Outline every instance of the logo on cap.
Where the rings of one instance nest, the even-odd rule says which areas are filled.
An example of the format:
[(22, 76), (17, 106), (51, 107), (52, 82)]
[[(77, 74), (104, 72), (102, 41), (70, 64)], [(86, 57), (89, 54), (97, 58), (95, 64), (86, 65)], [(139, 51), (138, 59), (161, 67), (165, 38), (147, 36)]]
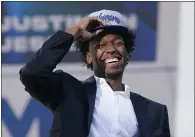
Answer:
[(118, 17), (111, 15), (103, 15), (103, 13), (100, 13), (99, 18), (104, 21), (107, 22), (114, 21), (118, 24), (120, 24), (120, 19)]

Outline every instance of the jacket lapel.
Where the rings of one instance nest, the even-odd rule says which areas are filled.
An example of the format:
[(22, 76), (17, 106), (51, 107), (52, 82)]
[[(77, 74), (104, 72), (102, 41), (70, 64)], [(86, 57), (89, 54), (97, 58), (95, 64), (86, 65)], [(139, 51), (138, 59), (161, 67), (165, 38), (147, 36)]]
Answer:
[(89, 132), (92, 120), (94, 109), (95, 104), (96, 92), (96, 82), (94, 76), (92, 76), (83, 82), (85, 86), (87, 95), (88, 103), (89, 107), (88, 112), (89, 110), (88, 115), (88, 132)]
[(140, 137), (147, 137), (151, 136), (148, 134), (150, 133), (149, 130), (149, 124), (147, 112), (147, 102), (141, 97), (137, 94), (131, 92), (130, 97), (131, 100), (134, 108), (138, 123), (139, 129)]

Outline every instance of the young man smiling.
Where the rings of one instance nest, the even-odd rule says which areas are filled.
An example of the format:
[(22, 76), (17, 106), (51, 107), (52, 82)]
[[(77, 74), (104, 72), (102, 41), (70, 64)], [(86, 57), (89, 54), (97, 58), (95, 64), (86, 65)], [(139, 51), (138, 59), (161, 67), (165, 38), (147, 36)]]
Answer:
[[(53, 137), (122, 137), (170, 137), (170, 135), (167, 108), (166, 106), (152, 101), (130, 91), (128, 85), (122, 83), (123, 74), (125, 67), (128, 63), (129, 57), (134, 48), (134, 42), (135, 36), (124, 24), (123, 18), (121, 14), (115, 11), (107, 10), (102, 10), (93, 13), (83, 19), (77, 24), (67, 29), (65, 32), (59, 31), (46, 41), (31, 60), (20, 70), (20, 79), (25, 86), (25, 90), (33, 97), (49, 108), (54, 114), (54, 118), (50, 136)], [(66, 73), (61, 70), (53, 71), (57, 64), (59, 63), (69, 50), (73, 42), (83, 56), (83, 59), (87, 66), (89, 68), (94, 72), (94, 76), (91, 77), (83, 82), (78, 80), (74, 77)]]

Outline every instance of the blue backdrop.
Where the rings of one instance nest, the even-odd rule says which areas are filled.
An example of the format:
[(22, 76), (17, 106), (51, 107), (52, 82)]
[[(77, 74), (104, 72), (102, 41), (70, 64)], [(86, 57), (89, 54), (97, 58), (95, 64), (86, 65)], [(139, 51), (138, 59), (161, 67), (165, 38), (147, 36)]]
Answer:
[[(68, 21), (73, 20), (76, 15), (84, 16), (92, 12), (102, 9), (109, 9), (118, 11), (127, 15), (131, 20), (134, 16), (136, 27), (135, 30), (137, 34), (136, 43), (136, 50), (133, 54), (132, 61), (154, 61), (156, 56), (155, 57), (156, 45), (156, 38), (157, 6), (157, 2), (3, 2), (2, 34), (2, 41), (3, 39), (2, 48), (2, 64), (10, 64), (23, 63), (27, 61), (41, 45), (45, 39), (55, 33), (55, 31), (52, 27), (57, 20), (56, 18), (52, 20), (51, 16), (60, 16), (65, 18), (61, 23), (61, 27), (58, 28), (65, 31)], [(64, 59), (63, 61), (68, 62), (79, 62), (80, 58), (79, 54), (75, 52), (70, 52)], [(69, 15), (73, 17), (68, 19), (67, 19)], [(130, 22), (127, 23), (131, 25)]]

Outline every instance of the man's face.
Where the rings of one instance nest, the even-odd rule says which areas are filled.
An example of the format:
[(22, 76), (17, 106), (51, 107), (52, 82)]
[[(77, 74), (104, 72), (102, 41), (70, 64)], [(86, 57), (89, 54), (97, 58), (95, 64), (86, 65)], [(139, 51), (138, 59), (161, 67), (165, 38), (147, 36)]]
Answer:
[(124, 41), (122, 37), (120, 35), (112, 34), (104, 34), (93, 40), (92, 41), (90, 45), (91, 47), (92, 58), (93, 68), (95, 74), (101, 77), (110, 78), (115, 78), (122, 75), (122, 74), (127, 63), (127, 54)]

